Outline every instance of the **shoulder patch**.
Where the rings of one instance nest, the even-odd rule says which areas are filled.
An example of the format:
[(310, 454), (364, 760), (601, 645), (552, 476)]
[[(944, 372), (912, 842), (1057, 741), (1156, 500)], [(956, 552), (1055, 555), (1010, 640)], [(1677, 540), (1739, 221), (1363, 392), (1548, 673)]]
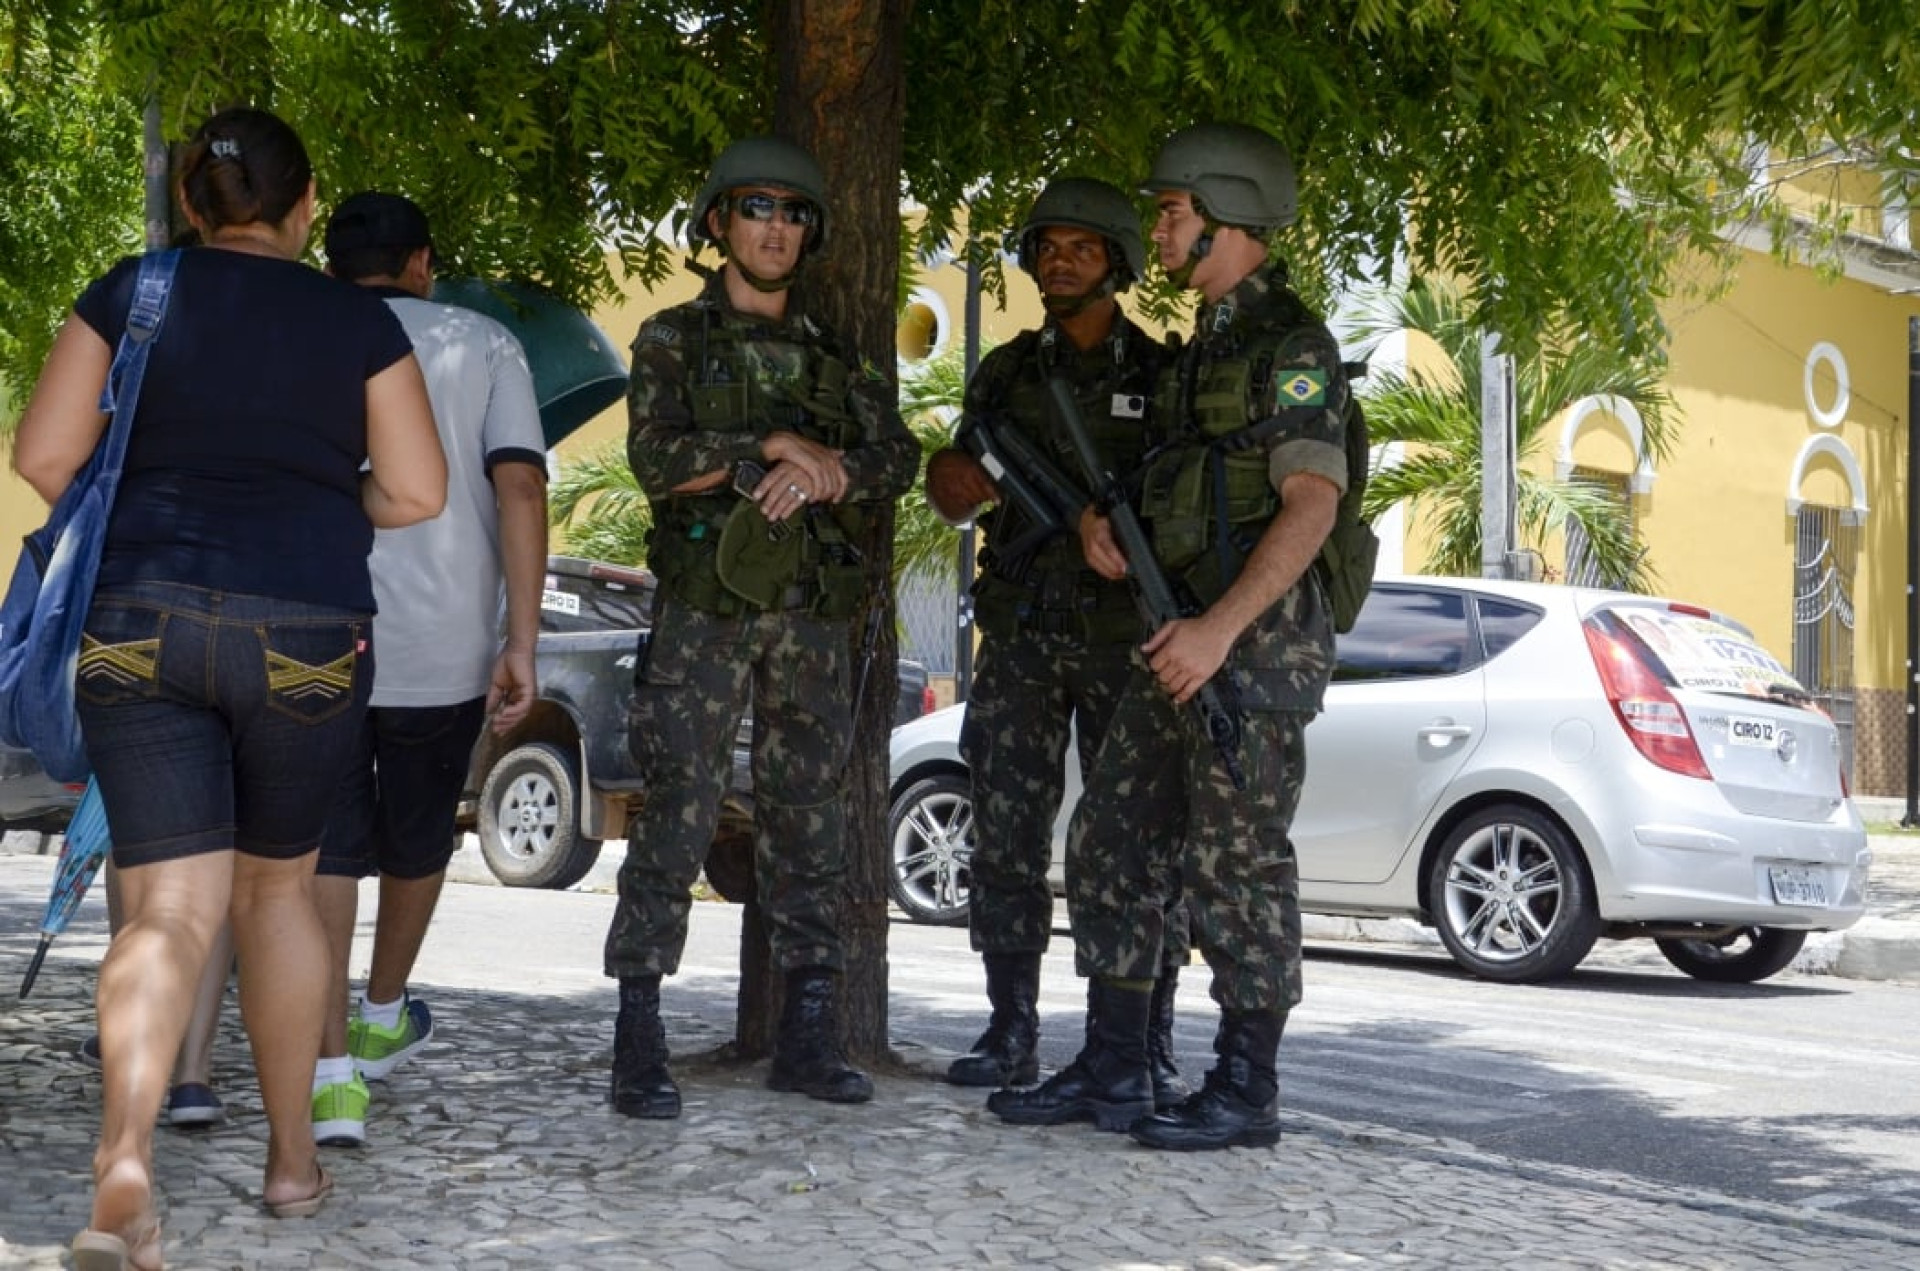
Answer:
[(681, 334), (678, 328), (660, 321), (650, 321), (642, 325), (638, 334), (638, 343), (671, 346), (679, 342)]
[(1323, 406), (1327, 403), (1327, 372), (1318, 368), (1285, 368), (1275, 372), (1275, 408)]

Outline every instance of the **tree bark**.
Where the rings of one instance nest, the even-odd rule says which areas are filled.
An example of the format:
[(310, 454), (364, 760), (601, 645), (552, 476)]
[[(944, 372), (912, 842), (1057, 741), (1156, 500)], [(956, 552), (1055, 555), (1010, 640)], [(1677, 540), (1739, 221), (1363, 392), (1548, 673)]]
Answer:
[[(768, 32), (777, 60), (774, 132), (805, 147), (823, 166), (829, 205), (827, 246), (807, 264), (795, 298), (851, 339), (863, 360), (892, 381), (900, 241), (899, 207), (905, 107), (904, 48), (909, 0), (769, 0)], [(869, 611), (851, 625), (852, 673), (858, 699), (852, 753), (846, 777), (850, 859), (840, 916), (847, 964), (841, 999), (848, 1056), (859, 1065), (887, 1063), (887, 752), (897, 692), (897, 640), (891, 578), (893, 516), (889, 508), (863, 548), (871, 585)], [(735, 1043), (744, 1057), (762, 1056), (771, 1049), (782, 987), (772, 973), (764, 940), (744, 936)]]

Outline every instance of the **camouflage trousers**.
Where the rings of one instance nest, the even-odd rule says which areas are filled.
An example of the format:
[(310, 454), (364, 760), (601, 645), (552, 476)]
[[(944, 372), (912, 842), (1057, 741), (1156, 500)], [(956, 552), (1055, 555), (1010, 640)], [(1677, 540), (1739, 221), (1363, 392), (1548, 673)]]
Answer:
[[(980, 646), (959, 745), (970, 773), (975, 845), (969, 867), (969, 924), (971, 947), (983, 953), (1041, 953), (1049, 946), (1054, 906), (1048, 875), (1052, 857), (1053, 828), (1066, 790), (1065, 759), (1069, 741), (1077, 734), (1080, 776), (1085, 781), (1132, 668), (1132, 643), (1091, 645), (1080, 636), (1023, 632), (1008, 636), (987, 635)], [(1167, 894), (1163, 945), (1167, 965), (1183, 965), (1188, 954), (1188, 923), (1177, 877)]]
[(772, 956), (781, 969), (842, 966), (838, 913), (846, 859), (844, 774), (852, 733), (846, 625), (791, 612), (767, 612), (726, 619), (662, 598), (629, 711), (629, 745), (645, 783), (646, 799), (631, 824), (627, 856), (618, 876), (618, 902), (605, 947), (605, 973), (612, 977), (676, 972), (687, 936), (691, 892), (714, 836), (720, 805), (731, 784), (736, 731), (750, 701), (753, 712), (751, 755), (755, 816), (754, 849), (757, 897), (768, 924)]
[(1236, 791), (1191, 707), (1177, 707), (1143, 669), (1129, 679), (1068, 834), (1068, 876), (1077, 968), (1082, 975), (1136, 980), (1155, 977), (1162, 963), (1164, 898), (1177, 879), (1185, 887), (1194, 940), (1213, 973), (1211, 995), (1223, 1009), (1260, 1012), (1290, 1009), (1302, 996), (1298, 868), (1289, 831), (1304, 781), (1306, 712), (1245, 712), (1241, 748), (1248, 789)]

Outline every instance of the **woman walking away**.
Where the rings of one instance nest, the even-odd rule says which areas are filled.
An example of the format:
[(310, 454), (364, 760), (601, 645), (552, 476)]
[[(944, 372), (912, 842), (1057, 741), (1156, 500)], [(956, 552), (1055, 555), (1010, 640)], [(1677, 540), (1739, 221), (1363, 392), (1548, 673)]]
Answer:
[[(239, 960), (240, 1002), (270, 1127), (262, 1202), (277, 1217), (314, 1214), (332, 1188), (312, 1140), (309, 1100), (328, 988), (327, 944), (311, 894), (315, 852), (372, 684), (368, 550), (374, 529), (432, 518), (445, 500), (445, 468), (422, 379), (403, 330), (378, 298), (299, 263), (316, 209), (311, 166), (301, 141), (285, 123), (264, 111), (238, 107), (215, 114), (189, 142), (176, 192), (203, 245), (183, 252), (140, 395), (77, 672), (80, 721), (111, 824), (127, 917), (101, 967), (97, 995), (104, 1101), (90, 1222), (72, 1246), (82, 1271), (162, 1265), (152, 1156), (153, 1130), (211, 941), (230, 916)], [(128, 315), (138, 262), (125, 260), (88, 288), (61, 329), (17, 431), (14, 467), (49, 502), (67, 486), (104, 434), (101, 393)]]

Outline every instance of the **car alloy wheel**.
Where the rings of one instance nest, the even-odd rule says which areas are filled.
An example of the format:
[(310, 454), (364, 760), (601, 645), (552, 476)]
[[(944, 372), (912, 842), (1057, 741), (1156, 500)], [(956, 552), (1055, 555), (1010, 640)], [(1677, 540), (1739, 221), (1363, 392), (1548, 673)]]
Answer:
[(1744, 927), (1713, 937), (1664, 937), (1656, 939), (1658, 949), (1674, 967), (1699, 980), (1722, 983), (1755, 983), (1785, 969), (1799, 953), (1806, 940), (1807, 932), (1761, 927)]
[(890, 861), (888, 888), (895, 902), (914, 921), (927, 924), (962, 925), (966, 923), (974, 824), (968, 780), (963, 776), (945, 773), (911, 783), (895, 801), (889, 817)]
[(1505, 982), (1535, 982), (1563, 976), (1584, 958), (1602, 929), (1585, 862), (1569, 834), (1556, 822), (1536, 810), (1516, 804), (1486, 808), (1461, 822), (1448, 836), (1431, 867), (1429, 905), (1442, 940), (1455, 960), (1478, 976)]

